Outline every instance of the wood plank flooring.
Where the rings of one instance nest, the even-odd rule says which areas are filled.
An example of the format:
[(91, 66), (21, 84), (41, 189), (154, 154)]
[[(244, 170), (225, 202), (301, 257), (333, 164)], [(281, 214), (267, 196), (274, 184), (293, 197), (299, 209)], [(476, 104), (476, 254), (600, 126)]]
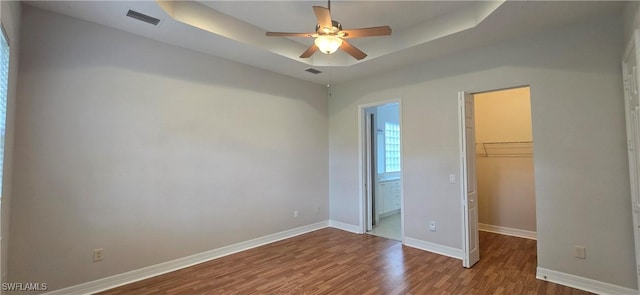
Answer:
[(217, 259), (187, 268), (106, 291), (101, 295), (130, 294), (439, 294), (591, 294), (583, 291), (535, 279), (536, 263), (536, 241), (483, 232), (480, 233), (481, 259), (472, 269), (464, 269), (460, 260), (404, 246), (400, 242), (370, 235), (358, 235), (331, 228), (327, 228)]

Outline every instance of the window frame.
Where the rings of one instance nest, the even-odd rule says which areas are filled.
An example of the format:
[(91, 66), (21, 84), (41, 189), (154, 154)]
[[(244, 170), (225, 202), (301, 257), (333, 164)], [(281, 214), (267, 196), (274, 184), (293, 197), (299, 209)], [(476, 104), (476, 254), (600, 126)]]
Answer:
[[(7, 47), (7, 55), (6, 57), (7, 61), (6, 74), (5, 78), (4, 73), (0, 72), (0, 82), (6, 78), (6, 90), (4, 94), (4, 98), (0, 98), (0, 103), (4, 99), (4, 118), (0, 117), (1, 121), (0, 124), (4, 125), (4, 134), (0, 134), (0, 200), (3, 196), (4, 184), (4, 173), (5, 155), (6, 131), (9, 94), (10, 80), (11, 49), (11, 41), (9, 37), (5, 28), (4, 23), (0, 22), (0, 30), (3, 38), (6, 43)], [(1, 51), (4, 48), (0, 48)], [(2, 58), (0, 58), (1, 63)]]
[(391, 122), (385, 122), (384, 135), (384, 146), (385, 152), (384, 156), (385, 162), (385, 173), (401, 172), (400, 161), (400, 124)]

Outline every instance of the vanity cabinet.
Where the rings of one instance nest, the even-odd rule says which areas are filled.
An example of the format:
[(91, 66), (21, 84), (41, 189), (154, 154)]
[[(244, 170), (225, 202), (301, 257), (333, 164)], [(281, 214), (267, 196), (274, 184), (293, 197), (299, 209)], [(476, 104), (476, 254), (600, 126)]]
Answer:
[(393, 180), (379, 181), (377, 185), (378, 198), (378, 202), (376, 202), (380, 209), (378, 213), (381, 217), (392, 214), (396, 212), (401, 208), (400, 191), (400, 179), (395, 179)]

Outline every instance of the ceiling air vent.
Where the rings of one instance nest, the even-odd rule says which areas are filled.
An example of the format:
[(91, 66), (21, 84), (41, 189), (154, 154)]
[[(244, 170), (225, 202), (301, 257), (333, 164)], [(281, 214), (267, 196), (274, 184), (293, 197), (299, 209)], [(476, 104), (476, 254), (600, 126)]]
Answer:
[(129, 10), (126, 15), (126, 16), (145, 22), (153, 25), (157, 25), (160, 21), (160, 19), (149, 16), (136, 11), (130, 10)]
[(304, 71), (306, 71), (313, 74), (319, 74), (323, 72), (321, 71), (313, 68), (309, 68)]

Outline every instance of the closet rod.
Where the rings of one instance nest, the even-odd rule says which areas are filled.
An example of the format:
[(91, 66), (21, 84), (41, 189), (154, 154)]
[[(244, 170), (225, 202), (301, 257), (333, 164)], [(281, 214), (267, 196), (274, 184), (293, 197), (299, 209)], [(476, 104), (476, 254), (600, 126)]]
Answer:
[(532, 148), (533, 146), (533, 141), (503, 141), (497, 142), (482, 142), (476, 143), (477, 149), (477, 155), (483, 157), (533, 157), (533, 152)]

